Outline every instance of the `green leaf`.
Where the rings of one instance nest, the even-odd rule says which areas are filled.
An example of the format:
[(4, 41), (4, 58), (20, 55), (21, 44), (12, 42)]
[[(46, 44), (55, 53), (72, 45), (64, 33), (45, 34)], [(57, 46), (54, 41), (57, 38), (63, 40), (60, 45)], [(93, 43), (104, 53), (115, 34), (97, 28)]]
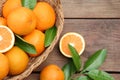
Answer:
[(87, 74), (91, 79), (96, 80), (115, 80), (112, 76), (107, 73), (103, 71), (97, 70), (92, 70), (87, 73)]
[(81, 76), (75, 79), (76, 80), (92, 80), (87, 76)]
[(73, 61), (71, 59), (71, 61), (64, 65), (62, 69), (64, 73), (65, 77), (65, 80), (72, 80), (70, 79), (72, 74), (74, 74), (77, 70), (75, 66), (74, 65)]
[(106, 49), (103, 49), (98, 51), (90, 57), (85, 63), (84, 67), (82, 71), (82, 73), (86, 71), (89, 71), (94, 69), (98, 69), (105, 60), (107, 51)]
[(19, 36), (17, 35), (15, 35), (15, 45), (19, 47), (26, 52), (30, 54), (35, 54), (36, 52), (36, 51), (35, 47), (31, 44), (28, 43)]
[(45, 47), (47, 47), (51, 44), (54, 39), (56, 35), (57, 30), (56, 26), (53, 27), (45, 31)]
[(78, 72), (80, 70), (82, 62), (81, 63), (81, 59), (78, 53), (74, 47), (72, 45), (68, 44), (70, 51), (72, 55), (72, 59), (74, 63), (75, 67), (76, 66)]
[(37, 0), (22, 0), (22, 6), (25, 7), (26, 7), (33, 10), (37, 2)]

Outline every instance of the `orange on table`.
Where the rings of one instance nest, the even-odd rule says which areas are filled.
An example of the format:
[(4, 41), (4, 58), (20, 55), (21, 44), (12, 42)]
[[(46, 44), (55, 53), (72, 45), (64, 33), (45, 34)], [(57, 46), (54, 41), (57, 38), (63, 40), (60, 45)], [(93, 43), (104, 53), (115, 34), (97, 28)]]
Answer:
[(69, 32), (65, 34), (64, 34), (60, 40), (59, 46), (61, 53), (65, 56), (70, 58), (71, 56), (72, 58), (71, 53), (69, 49), (68, 44), (70, 44), (76, 49), (80, 56), (82, 54), (85, 48), (85, 43), (84, 39), (80, 34), (73, 32)]
[(42, 31), (46, 30), (52, 27), (53, 27), (53, 26), (55, 23), (55, 19), (56, 17), (55, 12), (51, 5), (46, 2), (38, 2), (33, 11), (35, 14), (37, 18), (37, 29), (41, 30)]
[(35, 57), (40, 55), (45, 49), (44, 42), (45, 38), (45, 34), (42, 32), (36, 29), (29, 34), (23, 37), (24, 40), (31, 44), (35, 46), (37, 53), (35, 54), (28, 54), (32, 57)]
[(9, 63), (8, 59), (4, 54), (0, 53), (0, 80), (1, 80), (7, 76), (9, 71)]
[(8, 15), (8, 14), (15, 9), (19, 7), (22, 7), (21, 0), (8, 0), (4, 3), (3, 8), (3, 15), (6, 19)]
[(12, 29), (11, 30), (15, 33), (19, 35), (26, 35), (33, 31), (35, 29), (36, 25), (36, 17), (34, 13), (33, 14), (32, 10), (29, 9), (24, 7), (19, 7), (21, 8), (18, 8), (13, 11), (8, 15), (7, 20), (8, 27)]
[(0, 17), (0, 25), (7, 25), (6, 19), (2, 17)]
[(62, 70), (56, 65), (52, 64), (51, 64), (49, 65), (48, 65), (44, 68), (43, 69), (40, 74), (40, 80), (64, 80), (64, 74)]
[(29, 61), (29, 57), (28, 56), (23, 50), (16, 46), (15, 45), (12, 49), (5, 53), (5, 54), (8, 58), (9, 62), (9, 74), (12, 75), (17, 75), (23, 72), (27, 67)]
[(15, 40), (15, 38), (13, 32), (6, 26), (0, 25), (0, 51), (1, 53), (5, 52), (9, 50), (13, 47)]

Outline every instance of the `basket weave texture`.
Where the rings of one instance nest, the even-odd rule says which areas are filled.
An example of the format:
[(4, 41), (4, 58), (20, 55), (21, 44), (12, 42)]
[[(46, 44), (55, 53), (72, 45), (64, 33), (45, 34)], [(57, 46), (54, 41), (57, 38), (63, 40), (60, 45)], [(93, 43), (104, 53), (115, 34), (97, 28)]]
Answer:
[[(30, 58), (30, 61), (26, 70), (22, 73), (18, 75), (14, 76), (8, 76), (3, 80), (22, 80), (27, 77), (31, 74), (33, 70), (39, 66), (40, 66), (41, 63), (45, 61), (49, 54), (53, 49), (58, 40), (63, 28), (64, 20), (64, 18), (62, 8), (60, 1), (61, 0), (37, 0), (40, 1), (45, 1), (49, 3), (54, 9), (56, 13), (56, 23), (55, 24), (57, 28), (57, 33), (51, 45), (39, 56), (34, 58)], [(7, 0), (0, 0), (0, 16), (2, 16), (2, 8), (4, 4), (4, 2)]]

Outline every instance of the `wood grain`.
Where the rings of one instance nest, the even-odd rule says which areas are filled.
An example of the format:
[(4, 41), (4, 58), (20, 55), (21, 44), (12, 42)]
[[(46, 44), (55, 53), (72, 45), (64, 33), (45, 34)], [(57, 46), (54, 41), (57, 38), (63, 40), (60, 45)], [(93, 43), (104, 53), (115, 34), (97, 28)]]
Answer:
[[(63, 31), (61, 36), (66, 33), (69, 32), (76, 32), (81, 34), (85, 38), (86, 46), (84, 53), (81, 56), (81, 57), (84, 63), (90, 55), (91, 55), (96, 51), (100, 49), (104, 48), (108, 50), (107, 57), (106, 61), (104, 63), (101, 67), (100, 69), (107, 71), (120, 72), (120, 53), (120, 35), (120, 29), (119, 24), (120, 26), (120, 20), (116, 19), (112, 20), (114, 19), (65, 19), (65, 23)], [(56, 64), (61, 67), (66, 63), (67, 63), (69, 59), (65, 57), (60, 53), (59, 48), (59, 44), (57, 43), (54, 49), (50, 54), (46, 61), (38, 67), (35, 71), (39, 71), (45, 66), (49, 64)]]
[(63, 4), (63, 8), (65, 16), (65, 18), (120, 18), (120, 0), (61, 0), (62, 4)]
[[(39, 73), (34, 73), (32, 74), (25, 79), (23, 80), (39, 80)], [(110, 74), (116, 79), (114, 80), (119, 80), (120, 78), (120, 74)], [(78, 76), (78, 75), (77, 74), (77, 76)]]

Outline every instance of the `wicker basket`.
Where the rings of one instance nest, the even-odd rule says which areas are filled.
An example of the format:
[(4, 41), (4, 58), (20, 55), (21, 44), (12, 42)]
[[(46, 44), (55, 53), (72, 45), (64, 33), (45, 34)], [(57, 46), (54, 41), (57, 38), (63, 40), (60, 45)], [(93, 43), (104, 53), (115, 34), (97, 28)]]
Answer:
[[(64, 19), (63, 14), (62, 8), (61, 5), (60, 0), (37, 0), (40, 1), (45, 1), (51, 4), (53, 7), (56, 13), (57, 18), (56, 19), (56, 24), (55, 24), (57, 27), (57, 34), (54, 40), (50, 46), (39, 56), (35, 58), (30, 58), (30, 61), (26, 70), (22, 73), (16, 76), (8, 76), (3, 80), (21, 80), (29, 76), (33, 70), (39, 66), (40, 66), (41, 63), (45, 61), (49, 54), (53, 49), (58, 40), (63, 28)], [(6, 0), (0, 0), (0, 16), (2, 16), (2, 12), (1, 14), (2, 10), (2, 7), (4, 3)]]

